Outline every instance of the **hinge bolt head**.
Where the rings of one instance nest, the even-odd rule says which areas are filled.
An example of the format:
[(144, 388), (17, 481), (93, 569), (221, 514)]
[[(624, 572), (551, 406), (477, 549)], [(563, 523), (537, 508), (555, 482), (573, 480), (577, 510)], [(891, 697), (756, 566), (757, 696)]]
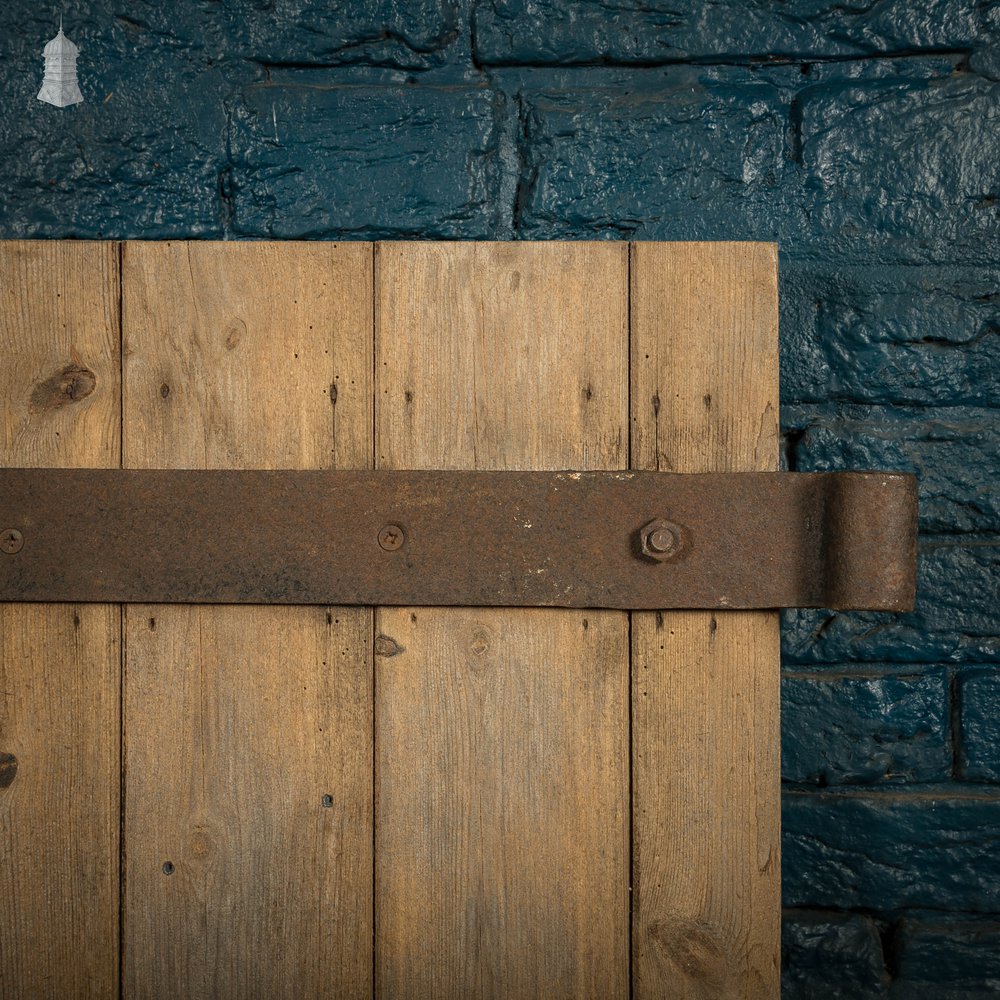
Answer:
[(657, 519), (650, 522), (641, 529), (640, 534), (641, 551), (643, 555), (655, 561), (664, 561), (677, 555), (681, 547), (681, 528), (677, 525), (664, 519)]
[(8, 554), (15, 554), (21, 550), (23, 546), (23, 535), (18, 529), (10, 528), (0, 532), (0, 550)]
[(401, 527), (394, 524), (387, 524), (380, 529), (378, 536), (378, 543), (384, 550), (389, 551), (398, 550), (403, 544), (405, 536)]

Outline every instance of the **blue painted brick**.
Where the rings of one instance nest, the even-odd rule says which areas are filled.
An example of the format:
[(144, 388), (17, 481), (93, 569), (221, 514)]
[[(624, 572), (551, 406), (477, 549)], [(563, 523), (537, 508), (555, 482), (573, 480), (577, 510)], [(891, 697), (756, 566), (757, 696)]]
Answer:
[(4, 111), (0, 118), (0, 175), (3, 179), (3, 196), (0, 200), (0, 233), (5, 237), (204, 237), (222, 232), (226, 210), (219, 191), (226, 164), (226, 116), (224, 102), (229, 86), (219, 68), (211, 66), (201, 46), (174, 45), (171, 36), (134, 31), (127, 22), (113, 16), (110, 4), (86, 4), (67, 12), (66, 31), (81, 50), (77, 71), (85, 103), (61, 110), (36, 100), (42, 76), (42, 46), (58, 30), (50, 9), (19, 3), (4, 8), (4, 31), (0, 33), (0, 75), (4, 83)]
[(918, 477), (920, 529), (927, 533), (1000, 532), (1000, 480), (984, 470), (1000, 470), (1000, 411), (981, 408), (902, 408), (858, 405), (783, 406), (781, 423), (789, 436), (788, 459), (798, 471), (820, 471), (880, 469), (915, 473)]
[(513, 92), (520, 109), (517, 232), (530, 238), (609, 235), (667, 239), (777, 239), (786, 251), (837, 261), (982, 264), (984, 255), (1000, 256), (992, 167), (1000, 142), (991, 121), (1000, 101), (1000, 83), (957, 71), (958, 55), (854, 73), (852, 69), (826, 68), (811, 85), (788, 69), (755, 73), (739, 67), (675, 67), (629, 75), (619, 71), (509, 71), (496, 77), (498, 84)]
[(755, 82), (745, 70), (717, 73), (679, 67), (635, 81), (608, 74), (528, 76), (520, 91), (520, 151), (525, 162), (517, 209), (521, 235), (530, 238), (605, 236), (680, 239), (772, 239), (798, 224), (796, 205), (783, 197), (782, 180), (789, 167), (785, 156), (786, 102), (776, 85)]
[(887, 997), (889, 978), (885, 969), (879, 932), (873, 921), (867, 916), (808, 910), (785, 910), (782, 921), (782, 999), (788, 1000), (877, 1000)]
[(960, 764), (962, 776), (970, 780), (1000, 781), (1000, 664), (993, 667), (963, 671), (959, 676)]
[(785, 674), (781, 686), (782, 718), (782, 774), (784, 781), (827, 785), (942, 781), (951, 777), (952, 754), (949, 736), (948, 677), (942, 668), (933, 668), (915, 675), (882, 674), (875, 676), (844, 675), (828, 671), (818, 674)]
[(742, 0), (629, 2), (542, 0), (481, 0), (475, 4), (477, 55), (482, 62), (503, 64), (656, 63), (688, 58), (715, 58), (723, 60), (754, 55), (817, 57), (922, 49), (953, 49), (972, 45), (995, 30), (996, 14), (977, 5), (937, 0), (915, 4), (906, 0), (850, 6), (828, 0), (791, 6)]
[(496, 209), (490, 200), (498, 167), (495, 94), (481, 86), (427, 87), (388, 83), (377, 85), (359, 83), (334, 86), (256, 86), (247, 88), (235, 109), (232, 137), (235, 230), (242, 235), (285, 237), (339, 237), (418, 236), (422, 238), (489, 237), (496, 222)]
[(991, 793), (975, 794), (951, 788), (925, 792), (786, 792), (783, 797), (783, 897), (786, 905), (888, 911), (906, 908), (955, 909), (981, 914), (1000, 911), (1000, 797)]
[(788, 403), (834, 400), (871, 403), (998, 406), (1000, 396), (1000, 271), (985, 268), (857, 266), (803, 261), (783, 253), (780, 271), (782, 401)]
[(954, 73), (927, 81), (902, 77), (856, 82), (842, 80), (812, 87), (798, 94), (790, 117), (795, 133), (795, 157), (805, 173), (806, 207), (815, 241), (835, 241), (838, 253), (876, 263), (891, 260), (979, 263), (1000, 257), (1000, 228), (997, 224), (998, 189), (994, 169), (1000, 144), (1000, 84), (971, 74)]
[(359, 63), (408, 69), (422, 69), (439, 64), (447, 58), (449, 45), (468, 34), (467, 17), (460, 18), (460, 5), (450, 0), (422, 0), (418, 4), (401, 0), (353, 0), (349, 3), (330, 3), (326, 0), (251, 0), (227, 0), (217, 5), (216, 29), (225, 40), (227, 49), (240, 59), (250, 59), (272, 69), (284, 67), (325, 67)]
[[(332, 67), (356, 64), (421, 70), (441, 63), (449, 57), (449, 45), (468, 34), (467, 19), (452, 0), (424, 0), (417, 4), (393, 0), (354, 0), (350, 3), (331, 4), (322, 0), (175, 0), (171, 4), (137, 3), (120, 4), (102, 0), (83, 0), (65, 8), (67, 34), (75, 38), (84, 23), (96, 37), (119, 33), (135, 44), (167, 48), (176, 53), (196, 53), (254, 75), (282, 68)], [(60, 8), (14, 0), (4, 4), (5, 27), (21, 30), (27, 21), (41, 21), (49, 30), (56, 22)], [(467, 45), (454, 54), (468, 57)]]
[(902, 614), (874, 612), (838, 612), (810, 609), (790, 610), (783, 615), (782, 644), (785, 663), (910, 662), (1000, 662), (1000, 538), (989, 536), (983, 539), (945, 537), (922, 540), (918, 560), (917, 606), (914, 612)]
[(993, 1000), (1000, 995), (1000, 924), (994, 920), (923, 920), (903, 919), (894, 933), (895, 976), (891, 993), (892, 1000)]

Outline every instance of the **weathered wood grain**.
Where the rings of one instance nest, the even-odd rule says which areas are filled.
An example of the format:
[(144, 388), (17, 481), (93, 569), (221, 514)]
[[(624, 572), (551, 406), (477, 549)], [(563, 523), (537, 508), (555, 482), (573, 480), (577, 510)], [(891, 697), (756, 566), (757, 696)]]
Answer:
[[(123, 622), (115, 606), (0, 607), (0, 752), (17, 758), (0, 774), (0, 996), (108, 996), (118, 992), (119, 697), (125, 702), (125, 986), (129, 997), (372, 995), (372, 850), (375, 825), (376, 988), (386, 996), (623, 996), (628, 990), (628, 623), (621, 613), (537, 610), (381, 609), (376, 624), (376, 816), (372, 807), (372, 613), (358, 609), (130, 606)], [(632, 247), (630, 344), (625, 249), (620, 245), (380, 244), (376, 281), (370, 245), (132, 244), (124, 248), (122, 345), (117, 244), (0, 244), (2, 464), (161, 467), (366, 467), (403, 468), (616, 468), (626, 463), (630, 347), (633, 467), (680, 471), (774, 469), (777, 456), (776, 262), (773, 247), (747, 244), (640, 244)], [(636, 997), (776, 997), (778, 988), (779, 845), (776, 615), (765, 613), (669, 613), (632, 616), (633, 877), (632, 986)], [(120, 631), (125, 640), (125, 688), (120, 690)], [(373, 346), (372, 283), (379, 317)]]
[[(625, 997), (628, 989), (628, 633), (625, 613), (543, 610), (379, 609), (376, 624), (376, 987), (379, 997)], [(378, 244), (376, 258), (376, 464), (382, 468), (622, 468), (627, 462), (627, 257), (622, 244)]]
[[(780, 844), (778, 616), (770, 612), (645, 612), (632, 615), (633, 795), (633, 981), (636, 1000), (656, 998), (776, 998), (779, 990)], [(632, 467), (680, 472), (774, 470), (778, 461), (778, 391), (776, 249), (766, 244), (636, 244), (632, 245)]]
[[(120, 611), (116, 605), (7, 605), (0, 605), (0, 753), (15, 757), (0, 788), (0, 997), (67, 998), (118, 995)], [(2, 409), (0, 464), (9, 467), (117, 467), (120, 460), (120, 346), (118, 245), (107, 243), (4, 242), (0, 244), (0, 402)], [(30, 523), (23, 523), (24, 551), (31, 551)], [(19, 558), (0, 553), (0, 560)]]
[[(129, 997), (365, 997), (371, 995), (372, 786), (371, 611), (364, 609), (251, 607), (129, 606), (126, 613), (125, 748), (125, 980)], [(127, 244), (123, 260), (125, 464), (129, 467), (367, 467), (371, 465), (372, 245), (241, 244)]]

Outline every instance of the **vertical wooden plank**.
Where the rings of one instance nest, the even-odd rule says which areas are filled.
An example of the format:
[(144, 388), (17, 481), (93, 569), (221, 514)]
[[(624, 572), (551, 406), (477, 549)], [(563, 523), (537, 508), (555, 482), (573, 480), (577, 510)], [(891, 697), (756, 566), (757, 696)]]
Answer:
[[(0, 997), (64, 998), (118, 995), (120, 612), (114, 605), (7, 605), (0, 605), (0, 752), (17, 758), (13, 781), (0, 780)], [(0, 242), (0, 405), (2, 412), (0, 463), (8, 467), (117, 467), (120, 459), (120, 342), (118, 245), (109, 243)], [(26, 552), (32, 544), (29, 514), (21, 525)]]
[[(372, 782), (371, 611), (364, 609), (252, 607), (128, 606), (126, 617), (125, 733), (126, 773), (125, 979), (129, 997), (363, 997), (371, 995)], [(372, 249), (371, 244), (126, 244), (123, 262), (125, 358), (124, 455), (127, 467), (282, 468), (371, 467)]]
[[(633, 614), (633, 974), (635, 998), (776, 998), (779, 992), (780, 843), (778, 615), (771, 612), (670, 612)], [(632, 247), (632, 377), (633, 467), (681, 472), (774, 470), (778, 461), (777, 249), (771, 244), (637, 244)]]
[[(628, 928), (627, 617), (624, 613), (518, 609), (379, 609), (376, 626), (376, 992), (383, 997), (617, 997), (628, 993)], [(376, 251), (376, 434), (378, 467), (508, 469), (621, 468), (627, 461), (627, 247), (603, 244), (378, 244)]]

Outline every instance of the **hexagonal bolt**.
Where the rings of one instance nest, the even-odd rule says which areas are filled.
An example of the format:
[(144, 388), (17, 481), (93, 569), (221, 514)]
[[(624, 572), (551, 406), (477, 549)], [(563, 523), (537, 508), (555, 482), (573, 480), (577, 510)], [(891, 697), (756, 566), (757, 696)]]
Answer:
[(378, 536), (378, 543), (384, 550), (389, 551), (398, 550), (403, 544), (405, 537), (403, 530), (400, 526), (393, 524), (387, 524), (380, 529)]
[(18, 530), (11, 527), (0, 532), (0, 550), (8, 554), (15, 554), (21, 550), (23, 546), (23, 534)]
[(664, 519), (655, 519), (644, 526), (640, 531), (641, 552), (646, 557), (652, 560), (661, 562), (675, 557), (681, 549), (682, 541), (682, 534), (680, 526)]

